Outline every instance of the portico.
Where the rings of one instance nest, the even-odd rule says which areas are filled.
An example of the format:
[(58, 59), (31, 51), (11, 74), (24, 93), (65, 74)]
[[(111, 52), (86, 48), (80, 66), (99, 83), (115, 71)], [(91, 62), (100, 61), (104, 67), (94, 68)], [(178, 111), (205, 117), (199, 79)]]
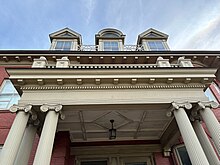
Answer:
[[(15, 162), (16, 158), (22, 139), (29, 116), (34, 114), (41, 123), (42, 129), (40, 139), (35, 157), (34, 164), (50, 164), (51, 157), (54, 139), (56, 131), (69, 131), (70, 135), (70, 139), (72, 143), (91, 142), (104, 142), (109, 141), (108, 130), (110, 127), (110, 120), (114, 118), (117, 132), (117, 137), (115, 141), (151, 141), (152, 144), (142, 144), (146, 148), (145, 152), (149, 153), (149, 162), (153, 163), (150, 155), (154, 152), (162, 151), (171, 147), (173, 144), (163, 135), (168, 133), (174, 136), (178, 132), (174, 132), (169, 127), (177, 127), (183, 138), (192, 163), (196, 165), (209, 164), (207, 157), (199, 140), (194, 130), (190, 120), (190, 112), (196, 108), (202, 110), (203, 106), (213, 105), (208, 102), (202, 90), (204, 87), (203, 81), (205, 77), (210, 82), (214, 77), (215, 70), (191, 69), (187, 68), (187, 72), (182, 69), (173, 69), (169, 71), (165, 68), (158, 70), (121, 70), (114, 74), (114, 70), (100, 70), (99, 72), (91, 70), (85, 72), (69, 69), (33, 69), (7, 69), (11, 76), (11, 80), (20, 87), (23, 92), (22, 98), (17, 106), (12, 107), (12, 112), (15, 107), (19, 110), (29, 105), (31, 110), (18, 111), (15, 122), (10, 132), (16, 139), (17, 146), (10, 143), (10, 135), (7, 140), (10, 145), (5, 145), (2, 152), (6, 154), (9, 149), (15, 152), (12, 158), (3, 161), (5, 164)], [(117, 164), (124, 159), (120, 152), (116, 157), (114, 153), (111, 159), (112, 164)], [(216, 120), (214, 115), (201, 113), (202, 117), (206, 123), (210, 120)], [(218, 130), (210, 128), (210, 134), (214, 133)], [(16, 124), (16, 120), (22, 121), (22, 126)], [(78, 155), (77, 159), (81, 160), (84, 155)], [(76, 151), (80, 153), (80, 146)], [(58, 120), (60, 115), (62, 120)], [(56, 76), (59, 71), (59, 77)], [(142, 82), (148, 82), (146, 85)], [(209, 108), (205, 110), (211, 111)], [(190, 82), (185, 82), (190, 79)], [(29, 131), (27, 126), (26, 131)], [(161, 141), (166, 142), (162, 144)]]
[[(124, 43), (125, 35), (116, 29), (103, 29), (96, 36), (96, 45), (93, 50), (88, 50), (82, 44), (81, 35), (69, 29), (65, 28), (50, 35), (51, 41), (51, 51), (35, 51), (17, 55), (9, 54), (0, 64), (8, 65), (7, 71), (10, 76), (10, 80), (21, 95), (19, 102), (11, 107), (10, 111), (17, 114), (1, 152), (0, 164), (27, 164), (30, 157), (35, 136), (39, 135), (39, 141), (36, 147), (36, 153), (33, 160), (33, 165), (43, 165), (56, 164), (55, 157), (60, 164), (91, 165), (159, 165), (167, 161), (166, 165), (170, 165), (173, 161), (181, 165), (181, 160), (175, 154), (177, 146), (183, 141), (184, 153), (188, 153), (192, 165), (216, 165), (220, 163), (215, 149), (220, 153), (220, 124), (211, 110), (217, 107), (215, 103), (208, 100), (204, 93), (204, 89), (215, 79), (220, 61), (217, 53), (204, 54), (204, 52), (198, 52), (170, 51), (166, 41), (169, 36), (153, 29), (148, 30), (138, 36), (138, 44), (129, 51), (125, 47)], [(116, 139), (109, 138), (109, 129), (116, 129)], [(209, 138), (201, 123), (205, 124), (210, 134)], [(10, 67), (19, 64), (18, 68)], [(59, 158), (62, 157), (62, 164)], [(214, 145), (210, 144), (212, 140)]]

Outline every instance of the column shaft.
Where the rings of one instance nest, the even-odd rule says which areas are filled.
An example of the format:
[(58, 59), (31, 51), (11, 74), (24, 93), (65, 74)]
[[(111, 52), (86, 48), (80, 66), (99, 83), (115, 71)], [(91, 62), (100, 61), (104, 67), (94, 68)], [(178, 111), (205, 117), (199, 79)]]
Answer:
[(21, 143), (19, 149), (14, 165), (27, 165), (29, 160), (30, 155), (32, 150), (32, 148), (34, 141), (37, 129), (37, 127), (30, 124), (25, 130), (25, 132)]
[(217, 119), (214, 114), (210, 108), (206, 107), (204, 110), (200, 110), (200, 113), (209, 131), (211, 135), (216, 148), (219, 154), (220, 154), (220, 125)]
[(50, 163), (53, 146), (55, 134), (56, 131), (59, 114), (54, 111), (48, 111), (46, 116), (40, 139), (33, 164), (36, 165), (49, 165)]
[(111, 157), (111, 163), (109, 164), (113, 165), (117, 165), (118, 164), (117, 161), (118, 163), (117, 157)]
[(188, 153), (192, 164), (195, 165), (209, 165), (209, 163), (203, 150), (195, 133), (186, 113), (184, 109), (180, 107), (178, 110), (174, 110), (174, 115), (178, 125), (180, 131), (182, 136)]
[(219, 165), (220, 163), (220, 162), (213, 148), (213, 147), (210, 142), (202, 126), (198, 120), (196, 120), (193, 122), (193, 126), (198, 138), (203, 149), (210, 164), (211, 165)]
[(29, 118), (29, 113), (23, 112), (25, 111), (18, 111), (15, 118), (9, 133), (5, 142), (3, 148), (1, 152), (0, 164), (3, 165), (13, 165), (16, 158), (17, 153), (19, 149), (20, 143), (21, 145), (22, 138), (24, 134), (25, 129)]

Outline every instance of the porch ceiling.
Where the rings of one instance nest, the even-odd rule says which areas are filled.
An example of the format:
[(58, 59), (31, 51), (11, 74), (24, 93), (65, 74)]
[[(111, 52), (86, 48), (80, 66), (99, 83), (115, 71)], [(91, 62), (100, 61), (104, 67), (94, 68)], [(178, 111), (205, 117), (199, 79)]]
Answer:
[(109, 130), (111, 127), (110, 119), (115, 120), (114, 127), (117, 131), (117, 138), (114, 140), (159, 140), (171, 121), (172, 118), (167, 117), (166, 114), (171, 104), (164, 104), (158, 105), (154, 104), (150, 105), (115, 105), (77, 106), (65, 106), (63, 111), (66, 117), (65, 120), (60, 120), (58, 126), (58, 131), (70, 131), (71, 142), (94, 141), (109, 141)]

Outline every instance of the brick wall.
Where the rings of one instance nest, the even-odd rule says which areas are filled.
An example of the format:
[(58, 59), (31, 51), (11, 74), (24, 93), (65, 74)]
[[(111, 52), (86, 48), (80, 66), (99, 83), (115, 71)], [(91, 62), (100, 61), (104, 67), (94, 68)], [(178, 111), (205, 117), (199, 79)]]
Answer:
[(70, 143), (69, 132), (57, 132), (55, 138), (53, 150), (52, 154), (51, 165), (67, 165), (69, 164), (70, 154)]
[[(11, 126), (13, 122), (15, 115), (10, 113), (11, 112), (1, 110), (0, 113), (0, 145), (3, 145), (9, 132)], [(3, 82), (5, 78), (8, 78), (8, 75), (6, 71), (5, 72), (5, 67), (0, 66), (0, 87)]]
[(154, 157), (156, 165), (172, 165), (172, 161), (171, 163), (170, 158), (164, 157), (163, 154), (158, 152), (159, 153), (154, 153)]
[(6, 71), (5, 72), (5, 67), (0, 66), (0, 85), (1, 85), (4, 79), (9, 77)]
[(0, 112), (0, 145), (3, 145), (9, 132), (11, 126), (15, 117), (15, 114), (11, 114), (10, 112), (9, 112), (4, 111)]

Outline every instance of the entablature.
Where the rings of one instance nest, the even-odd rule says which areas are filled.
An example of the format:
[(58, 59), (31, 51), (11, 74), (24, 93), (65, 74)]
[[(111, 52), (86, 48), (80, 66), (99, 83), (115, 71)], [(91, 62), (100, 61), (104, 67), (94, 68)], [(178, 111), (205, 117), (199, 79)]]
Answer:
[[(57, 88), (62, 89), (120, 89), (118, 88), (127, 89), (142, 89), (153, 88), (157, 89), (164, 88), (191, 88), (195, 87), (204, 88), (206, 85), (211, 83), (215, 77), (216, 69), (206, 68), (173, 68), (131, 69), (89, 69), (59, 68), (61, 69), (55, 68), (50, 69), (46, 68), (24, 68), (26, 69), (18, 68), (16, 69), (10, 68), (7, 70), (9, 74), (11, 79), (15, 86), (19, 86), (23, 88), (30, 87), (44, 87), (44, 89), (52, 90)], [(30, 89), (36, 89), (34, 88), (27, 88)]]

